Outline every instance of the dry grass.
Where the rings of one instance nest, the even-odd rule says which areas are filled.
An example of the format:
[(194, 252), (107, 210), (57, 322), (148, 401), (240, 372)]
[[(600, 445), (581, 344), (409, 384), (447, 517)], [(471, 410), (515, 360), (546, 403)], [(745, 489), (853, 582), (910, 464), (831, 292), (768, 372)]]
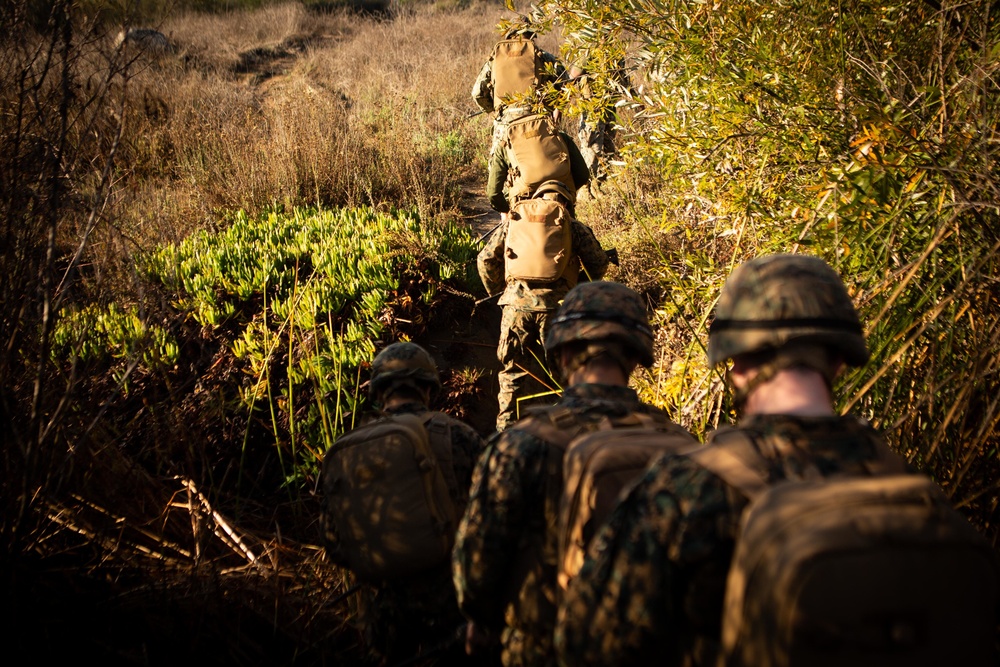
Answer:
[(128, 85), (131, 115), (126, 127), (126, 173), (114, 198), (119, 226), (144, 243), (170, 240), (205, 225), (217, 209), (256, 211), (275, 202), (339, 205), (414, 206), (426, 217), (456, 211), (466, 188), (477, 186), (482, 174), (473, 166), (489, 131), (487, 118), (465, 119), (473, 107), (467, 93), (492, 40), (497, 9), (484, 5), (458, 12), (428, 10), (402, 14), (392, 21), (364, 20), (347, 13), (312, 13), (295, 3), (227, 16), (185, 16), (167, 21), (162, 28), (180, 48), (174, 56), (135, 63)]
[[(9, 271), (2, 304), (5, 384), (0, 390), (0, 426), (18, 426), (17, 437), (0, 461), (6, 478), (19, 481), (3, 488), (6, 511), (0, 518), (6, 565), (17, 560), (21, 576), (4, 578), (4, 617), (22, 619), (9, 628), (10, 655), (61, 658), (76, 650), (114, 662), (152, 664), (196, 658), (229, 664), (357, 662), (361, 653), (341, 572), (327, 564), (318, 547), (316, 490), (290, 491), (282, 486), (280, 461), (236, 461), (227, 445), (257, 425), (225, 421), (219, 406), (237, 384), (219, 359), (220, 336), (179, 320), (169, 325), (185, 329), (181, 381), (148, 382), (117, 377), (81, 377), (73, 367), (49, 367), (43, 317), (54, 296), (81, 301), (158, 302), (135, 276), (135, 254), (222, 223), (223, 212), (243, 208), (252, 214), (275, 203), (417, 208), (425, 219), (462, 215), (461, 203), (485, 181), (484, 154), (490, 128), (489, 118), (464, 119), (474, 109), (468, 90), (494, 37), (499, 6), (482, 4), (458, 10), (428, 4), (388, 21), (341, 12), (317, 13), (290, 4), (223, 16), (178, 15), (158, 26), (177, 48), (160, 56), (113, 50), (114, 29), (92, 35), (63, 80), (46, 82), (42, 116), (28, 129), (31, 137), (59, 139), (61, 99), (78, 122), (69, 126), (63, 176), (72, 188), (49, 197), (47, 163), (16, 181), (26, 195), (4, 192), (6, 238), (21, 245), (1, 255)], [(39, 140), (37, 151), (17, 153), (16, 113), (4, 113), (1, 129), (7, 159), (0, 162), (4, 184), (56, 142)], [(214, 470), (226, 478), (239, 465), (249, 482), (238, 498), (222, 492), (223, 480), (174, 473), (178, 470)], [(0, 52), (0, 78), (15, 82), (30, 53), (30, 46), (17, 58)], [(17, 88), (6, 84), (2, 97), (5, 112), (18, 108)], [(106, 182), (101, 172), (120, 127), (121, 140)], [(78, 110), (81, 97), (62, 93), (92, 90), (94, 104)], [(457, 392), (478, 382), (472, 373), (454, 385)], [(46, 36), (34, 36), (44, 53)], [(38, 292), (40, 300), (16, 300)]]

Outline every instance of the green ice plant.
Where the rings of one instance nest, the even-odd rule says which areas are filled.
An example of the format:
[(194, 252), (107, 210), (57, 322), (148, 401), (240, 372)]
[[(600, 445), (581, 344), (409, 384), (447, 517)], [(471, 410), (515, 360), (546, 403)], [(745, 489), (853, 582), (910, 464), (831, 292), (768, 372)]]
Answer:
[(177, 341), (162, 327), (143, 321), (136, 312), (122, 309), (119, 305), (113, 303), (104, 308), (93, 305), (74, 311), (64, 312), (54, 331), (51, 353), (54, 359), (76, 359), (83, 362), (112, 363), (117, 366), (138, 357), (143, 365), (151, 369), (160, 369), (172, 367), (178, 359), (179, 350)]
[(166, 329), (143, 321), (136, 306), (95, 306), (62, 314), (53, 349), (53, 356), (109, 364), (138, 361), (139, 372), (168, 371), (177, 363), (184, 320), (221, 339), (243, 374), (232, 409), (244, 413), (248, 430), (264, 427), (273, 438), (289, 482), (312, 475), (323, 452), (342, 431), (351, 427), (361, 407), (362, 371), (374, 356), (402, 277), (419, 278), (420, 292), (407, 295), (431, 307), (443, 286), (454, 292), (468, 293), (477, 240), (463, 224), (426, 222), (410, 211), (379, 212), (369, 208), (329, 210), (298, 208), (287, 212), (276, 208), (254, 218), (240, 211), (219, 222), (217, 231), (202, 231), (179, 243), (158, 247), (139, 259), (141, 274), (168, 299), (175, 313), (174, 324)]
[(429, 305), (436, 294), (434, 284), (464, 276), (476, 251), (475, 239), (466, 228), (453, 224), (427, 225), (410, 211), (383, 213), (366, 208), (335, 210), (297, 209), (287, 213), (275, 209), (255, 219), (237, 212), (222, 231), (200, 233), (179, 244), (162, 247), (150, 255), (145, 265), (147, 277), (164, 285), (173, 296), (173, 306), (203, 326), (231, 331), (230, 348), (248, 376), (239, 393), (250, 424), (256, 411), (264, 410), (278, 447), (287, 448), (286, 473), (290, 480), (312, 473), (322, 451), (342, 432), (359, 409), (360, 370), (372, 359), (384, 328), (383, 317), (402, 274), (427, 273), (422, 300)]

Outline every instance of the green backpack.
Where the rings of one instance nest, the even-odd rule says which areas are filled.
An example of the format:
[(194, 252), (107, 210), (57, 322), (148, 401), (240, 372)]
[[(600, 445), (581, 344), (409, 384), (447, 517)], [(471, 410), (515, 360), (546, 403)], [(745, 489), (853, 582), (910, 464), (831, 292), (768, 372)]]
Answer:
[(951, 506), (941, 489), (927, 476), (909, 473), (904, 462), (881, 443), (882, 459), (864, 463), (871, 476), (822, 477), (817, 469), (805, 469), (805, 478), (769, 484), (769, 461), (760, 452), (765, 451), (743, 432), (728, 428), (713, 435), (712, 444), (688, 455), (751, 500), (744, 511), (726, 586), (723, 614), (721, 667), (779, 667), (960, 665), (964, 666), (994, 665), (999, 573), (995, 554), (985, 539)]
[(395, 415), (358, 428), (338, 439), (324, 457), (322, 471), (326, 551), (332, 560), (349, 568), (363, 580), (382, 581), (410, 575), (430, 567), (446, 564), (449, 560), (458, 520), (457, 511), (450, 491), (458, 484), (453, 468), (451, 444), (451, 418), (441, 412), (428, 412), (421, 415)]

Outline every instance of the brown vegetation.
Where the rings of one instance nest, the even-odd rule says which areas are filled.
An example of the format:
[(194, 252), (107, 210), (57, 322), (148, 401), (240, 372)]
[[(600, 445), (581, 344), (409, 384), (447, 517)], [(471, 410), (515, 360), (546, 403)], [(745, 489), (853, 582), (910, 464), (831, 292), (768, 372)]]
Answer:
[[(265, 431), (246, 421), (223, 419), (222, 404), (235, 398), (237, 369), (223, 349), (226, 331), (201, 330), (191, 322), (169, 321), (185, 340), (178, 367), (160, 375), (136, 373), (134, 363), (112, 373), (50, 364), (51, 335), (62, 306), (71, 303), (139, 303), (146, 318), (166, 324), (171, 310), (137, 273), (135, 258), (147, 249), (223, 223), (224, 212), (294, 205), (413, 207), (427, 220), (457, 218), (469, 191), (482, 188), (488, 118), (465, 119), (473, 109), (467, 93), (491, 39), (498, 8), (481, 6), (458, 12), (429, 7), (388, 17), (309, 11), (299, 4), (277, 5), (246, 13), (176, 16), (158, 25), (172, 48), (144, 51), (139, 44), (116, 45), (117, 29), (81, 20), (72, 3), (59, 3), (41, 31), (14, 7), (0, 10), (4, 24), (21, 37), (0, 49), (0, 134), (5, 277), (0, 313), (4, 464), (2, 534), (5, 641), (10, 656), (55, 659), (81, 655), (121, 664), (164, 664), (193, 659), (233, 664), (353, 662), (364, 654), (351, 624), (356, 604), (341, 573), (327, 563), (317, 543), (316, 488), (286, 488), (275, 448), (254, 446)], [(480, 377), (474, 370), (445, 375), (451, 398), (460, 409)], [(449, 326), (470, 318), (441, 311)]]
[[(224, 348), (231, 331), (184, 321), (140, 274), (136, 257), (160, 244), (225, 225), (227, 213), (296, 205), (414, 207), (426, 221), (463, 219), (485, 232), (490, 226), (481, 197), (491, 126), (487, 115), (475, 116), (468, 90), (494, 40), (501, 3), (419, 3), (376, 15), (314, 9), (345, 2), (286, 3), (221, 14), (177, 13), (150, 24), (168, 37), (170, 49), (115, 48), (119, 26), (87, 21), (76, 2), (18, 0), (0, 7), (0, 23), (12, 35), (0, 44), (0, 364), (0, 428), (4, 436), (0, 563), (8, 651), (16, 658), (92, 657), (123, 664), (157, 664), (194, 659), (229, 664), (353, 662), (362, 656), (348, 584), (317, 547), (316, 486), (289, 484), (274, 447), (259, 447), (269, 434), (255, 419), (226, 417), (221, 406), (234, 400), (241, 371)], [(636, 78), (650, 96), (619, 108), (632, 160), (603, 185), (603, 194), (578, 204), (579, 217), (620, 251), (622, 263), (608, 275), (641, 290), (658, 313), (658, 364), (638, 382), (642, 393), (698, 432), (728, 415), (720, 376), (705, 367), (701, 345), (721, 279), (740, 258), (808, 242), (838, 258), (870, 322), (878, 365), (846, 380), (862, 414), (911, 443), (906, 454), (928, 465), (978, 524), (997, 540), (996, 374), (995, 167), (988, 129), (967, 135), (966, 116), (907, 106), (912, 117), (888, 118), (878, 107), (898, 104), (861, 91), (841, 109), (815, 103), (817, 127), (801, 129), (763, 87), (720, 75), (711, 52), (699, 61), (702, 37), (685, 31), (688, 44), (663, 40), (695, 82), (731, 136), (723, 140), (701, 101)], [(52, 330), (64, 304), (136, 304), (145, 321), (172, 327), (184, 342), (177, 367), (157, 374), (135, 372), (137, 362), (102, 373), (50, 355)], [(423, 335), (449, 352), (445, 394), (453, 412), (487, 431), (496, 409), (481, 368), (494, 369), (496, 310), (462, 293), (437, 311), (434, 323), (399, 317), (397, 333)], [(903, 194), (923, 206), (919, 177), (982, 175), (981, 202), (935, 190), (936, 204), (897, 228), (885, 211), (906, 211)], [(912, 141), (906, 123), (938, 127), (934, 140)], [(936, 166), (981, 153), (980, 171)], [(993, 110), (974, 77), (967, 77), (968, 96)], [(666, 30), (652, 13), (627, 26)], [(928, 310), (922, 289), (942, 295), (939, 308)], [(868, 176), (902, 184), (898, 189), (869, 187)], [(543, 36), (545, 49), (558, 51), (556, 31)], [(967, 118), (986, 113), (970, 102)], [(978, 75), (990, 87), (991, 65)], [(400, 289), (398, 302), (416, 297)]]

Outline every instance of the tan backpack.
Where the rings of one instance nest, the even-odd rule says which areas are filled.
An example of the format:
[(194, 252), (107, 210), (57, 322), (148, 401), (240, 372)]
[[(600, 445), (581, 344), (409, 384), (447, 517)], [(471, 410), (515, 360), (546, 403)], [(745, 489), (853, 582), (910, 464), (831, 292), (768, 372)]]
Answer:
[(557, 576), (560, 589), (565, 590), (570, 580), (579, 572), (588, 545), (600, 526), (607, 520), (624, 490), (638, 479), (651, 461), (661, 455), (690, 451), (701, 446), (690, 433), (660, 412), (634, 412), (618, 417), (605, 417), (595, 424), (589, 426), (568, 409), (540, 408), (529, 413), (529, 419), (519, 423), (518, 428), (533, 433), (548, 444), (550, 479), (557, 478), (556, 469), (560, 469), (563, 483), (550, 501), (559, 508), (555, 528), (557, 536)]
[(322, 468), (327, 552), (333, 561), (346, 566), (364, 580), (382, 581), (405, 576), (448, 562), (459, 518), (449, 489), (457, 485), (451, 450), (451, 418), (441, 412), (428, 412), (421, 415), (406, 414), (389, 417), (358, 428), (338, 439), (326, 454)]
[(651, 461), (661, 455), (685, 452), (701, 446), (688, 431), (663, 416), (634, 413), (625, 419), (607, 420), (596, 430), (578, 437), (569, 444), (563, 459), (563, 494), (560, 506), (559, 533), (559, 585), (563, 591), (582, 566), (588, 545), (600, 526), (607, 520), (623, 492), (640, 478)]
[(508, 103), (510, 97), (525, 94), (535, 89), (538, 85), (543, 66), (538, 50), (531, 40), (515, 38), (501, 41), (496, 44), (492, 55), (493, 61), (492, 70), (494, 89), (494, 108), (499, 109)]
[(546, 114), (535, 114), (512, 121), (507, 129), (507, 138), (513, 181), (507, 196), (513, 201), (532, 196), (541, 184), (553, 180), (563, 183), (575, 197), (576, 185), (573, 180), (568, 148), (563, 137), (559, 133), (550, 116)]
[(574, 263), (579, 264), (572, 250), (572, 218), (565, 206), (554, 200), (535, 198), (517, 202), (510, 212), (505, 243), (505, 272), (507, 279), (515, 279), (549, 283), (566, 276), (571, 284), (576, 284), (576, 274), (566, 269)]
[(836, 666), (995, 665), (994, 642), (997, 618), (998, 570), (996, 555), (984, 538), (950, 505), (941, 489), (927, 476), (902, 473), (906, 465), (886, 448), (882, 460), (867, 465), (873, 476), (821, 477), (818, 470), (806, 470), (806, 479), (767, 484), (769, 463), (747, 437), (732, 434), (689, 456), (751, 499), (742, 517), (725, 593), (720, 665), (765, 667)]

